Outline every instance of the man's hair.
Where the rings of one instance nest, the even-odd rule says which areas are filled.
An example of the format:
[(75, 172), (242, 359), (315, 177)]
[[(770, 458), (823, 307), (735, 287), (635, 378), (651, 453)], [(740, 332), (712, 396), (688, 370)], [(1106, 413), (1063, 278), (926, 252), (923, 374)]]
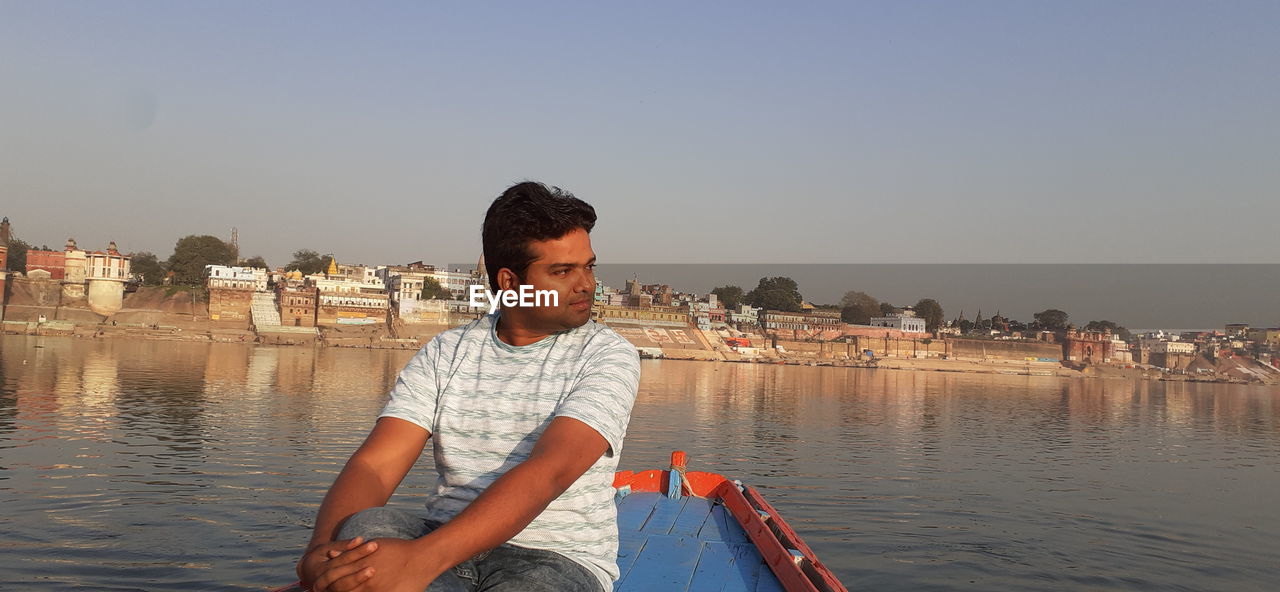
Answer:
[(557, 239), (579, 228), (590, 233), (596, 221), (595, 210), (591, 205), (556, 187), (549, 188), (542, 183), (525, 181), (508, 188), (488, 208), (482, 228), (482, 240), (483, 254), (491, 288), (498, 291), (498, 271), (503, 268), (511, 269), (519, 278), (524, 278), (528, 267), (536, 259), (530, 248), (530, 242)]

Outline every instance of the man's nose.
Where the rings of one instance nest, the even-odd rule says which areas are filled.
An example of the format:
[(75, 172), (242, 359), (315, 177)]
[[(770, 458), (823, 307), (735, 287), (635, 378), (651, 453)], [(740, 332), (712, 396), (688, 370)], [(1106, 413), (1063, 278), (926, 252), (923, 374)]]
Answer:
[(580, 277), (580, 282), (578, 283), (577, 290), (581, 292), (589, 292), (594, 291), (596, 282), (593, 271), (585, 269)]

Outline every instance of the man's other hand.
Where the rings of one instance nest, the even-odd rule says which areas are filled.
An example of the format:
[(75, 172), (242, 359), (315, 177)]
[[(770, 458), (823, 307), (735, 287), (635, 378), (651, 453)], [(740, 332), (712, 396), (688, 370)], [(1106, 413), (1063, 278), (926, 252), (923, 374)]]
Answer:
[(367, 544), (365, 549), (356, 550), (364, 541), (362, 537), (357, 537), (349, 540), (335, 541), (314, 545), (307, 550), (297, 564), (296, 573), (304, 587), (312, 590), (316, 580), (324, 571), (329, 561), (349, 551), (357, 555), (362, 554), (366, 555), (372, 551)]
[(434, 563), (418, 549), (414, 541), (398, 539), (380, 538), (363, 545), (352, 551), (345, 551), (323, 564), (321, 573), (312, 587), (313, 592), (423, 592), (441, 571), (428, 566)]

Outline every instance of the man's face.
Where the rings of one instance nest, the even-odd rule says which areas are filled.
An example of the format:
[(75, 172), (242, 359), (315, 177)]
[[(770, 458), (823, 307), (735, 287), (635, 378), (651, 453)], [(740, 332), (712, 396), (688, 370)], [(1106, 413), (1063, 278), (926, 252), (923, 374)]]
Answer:
[(530, 244), (530, 251), (536, 256), (526, 272), (523, 282), (532, 286), (534, 290), (552, 290), (558, 293), (558, 306), (520, 307), (518, 315), (525, 326), (548, 334), (582, 326), (590, 319), (596, 284), (594, 273), (596, 256), (592, 249), (589, 235), (585, 230), (577, 229), (559, 238), (545, 241), (536, 241)]

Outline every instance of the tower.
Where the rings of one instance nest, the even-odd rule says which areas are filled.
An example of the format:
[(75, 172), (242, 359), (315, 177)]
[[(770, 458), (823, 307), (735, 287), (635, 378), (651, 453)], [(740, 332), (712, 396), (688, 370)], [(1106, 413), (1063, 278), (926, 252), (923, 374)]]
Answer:
[(11, 229), (9, 220), (6, 215), (1, 222), (0, 220), (0, 246), (8, 246), (11, 239)]
[(231, 233), (231, 237), (228, 245), (231, 251), (232, 258), (238, 265), (239, 261), (238, 233), (238, 229), (233, 226)]

